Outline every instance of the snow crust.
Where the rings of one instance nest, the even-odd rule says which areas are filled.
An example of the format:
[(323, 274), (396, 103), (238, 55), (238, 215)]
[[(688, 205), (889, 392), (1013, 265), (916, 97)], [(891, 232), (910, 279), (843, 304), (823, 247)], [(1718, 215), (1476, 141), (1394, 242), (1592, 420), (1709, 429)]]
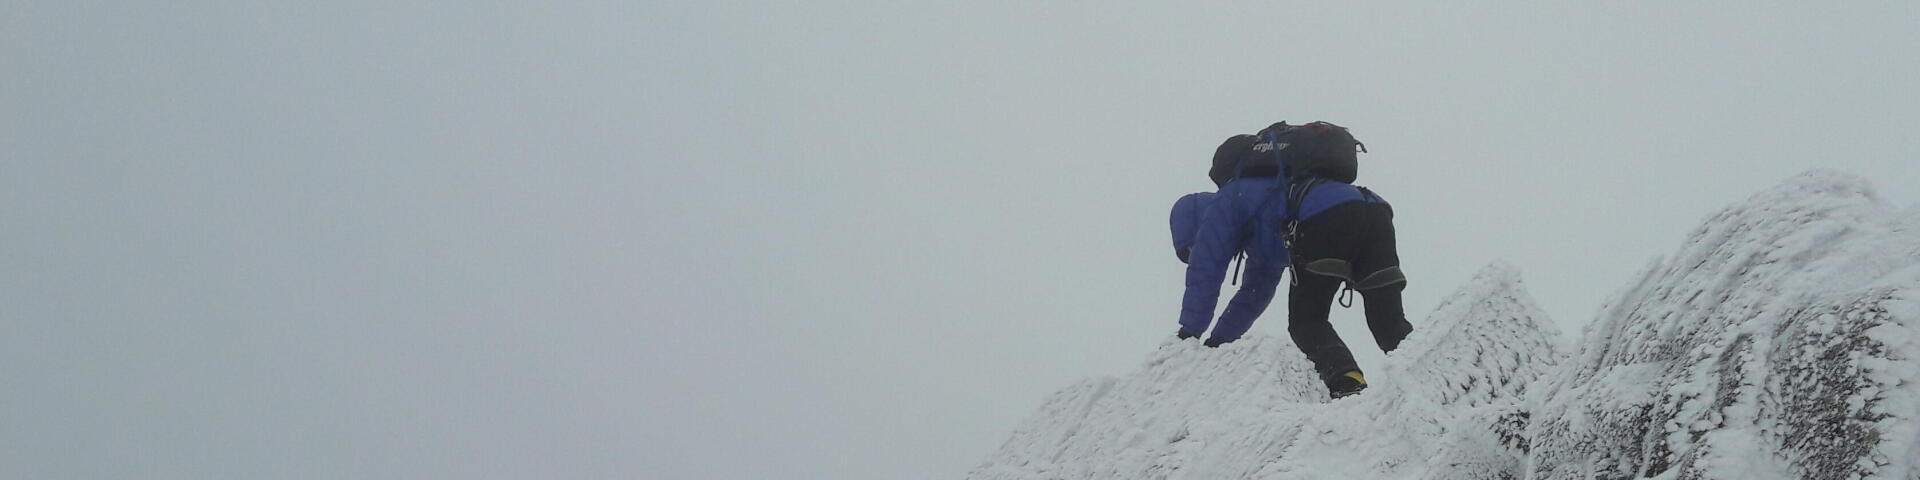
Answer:
[(1285, 337), (1252, 336), (1215, 350), (1192, 341), (1163, 343), (1135, 373), (1087, 380), (1054, 394), (968, 477), (979, 479), (1431, 478), (1436, 479), (1920, 479), (1920, 208), (1895, 209), (1877, 198), (1863, 180), (1842, 174), (1815, 170), (1711, 215), (1673, 254), (1655, 263), (1605, 305), (1570, 353), (1528, 295), (1517, 269), (1499, 262), (1484, 269), (1423, 320), (1362, 395), (1331, 402), (1301, 354)]
[[(1501, 264), (1488, 267), (1431, 315), (1430, 325), (1409, 337), (1380, 376), (1402, 380), (1380, 383), (1363, 395), (1332, 402), (1303, 355), (1286, 338), (1255, 335), (1213, 350), (1193, 341), (1164, 343), (1137, 372), (1118, 378), (1095, 378), (1056, 393), (984, 464), (972, 472), (971, 479), (1236, 478), (1387, 478), (1424, 473), (1437, 457), (1443, 463), (1516, 465), (1520, 457), (1499, 446), (1516, 438), (1523, 423), (1510, 422), (1516, 395), (1548, 368), (1564, 361), (1549, 321), (1525, 293), (1517, 271)], [(1487, 448), (1444, 449), (1459, 444), (1491, 445)], [(1499, 372), (1498, 377), (1470, 374), (1481, 371)]]

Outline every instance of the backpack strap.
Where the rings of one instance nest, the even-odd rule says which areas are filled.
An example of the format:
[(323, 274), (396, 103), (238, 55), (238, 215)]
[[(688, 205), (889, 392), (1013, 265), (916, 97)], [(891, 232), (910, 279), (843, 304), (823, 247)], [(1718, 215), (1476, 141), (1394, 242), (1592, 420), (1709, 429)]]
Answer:
[(1327, 180), (1317, 177), (1309, 177), (1298, 182), (1290, 183), (1287, 195), (1287, 203), (1286, 219), (1289, 224), (1289, 235), (1293, 231), (1292, 225), (1298, 223), (1302, 204), (1312, 189)]
[(1300, 182), (1290, 184), (1287, 193), (1287, 205), (1285, 229), (1283, 233), (1283, 244), (1288, 252), (1289, 259), (1294, 271), (1292, 279), (1293, 285), (1297, 286), (1298, 276), (1301, 270), (1297, 265), (1301, 259), (1295, 247), (1298, 232), (1299, 216), (1302, 203), (1313, 188), (1326, 180), (1316, 177), (1310, 177)]

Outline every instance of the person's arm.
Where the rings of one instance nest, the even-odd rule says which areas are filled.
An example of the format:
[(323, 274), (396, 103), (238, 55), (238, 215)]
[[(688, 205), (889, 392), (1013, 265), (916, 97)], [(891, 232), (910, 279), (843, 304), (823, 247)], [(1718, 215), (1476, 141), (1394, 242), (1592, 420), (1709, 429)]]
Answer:
[(1183, 331), (1196, 335), (1204, 333), (1211, 322), (1221, 287), (1230, 262), (1241, 250), (1243, 240), (1241, 234), (1246, 221), (1237, 198), (1224, 191), (1211, 202), (1203, 216), (1188, 263), (1182, 309), (1179, 322)]
[(1208, 341), (1209, 346), (1230, 342), (1238, 339), (1248, 331), (1256, 318), (1266, 310), (1276, 295), (1286, 263), (1280, 263), (1249, 256), (1246, 261), (1240, 287), (1220, 316), (1218, 324)]

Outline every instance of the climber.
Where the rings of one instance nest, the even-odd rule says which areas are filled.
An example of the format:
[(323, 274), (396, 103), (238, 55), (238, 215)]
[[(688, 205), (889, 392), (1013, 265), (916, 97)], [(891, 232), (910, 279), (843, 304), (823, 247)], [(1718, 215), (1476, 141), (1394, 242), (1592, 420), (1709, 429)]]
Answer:
[(1171, 216), (1176, 255), (1187, 262), (1185, 290), (1177, 337), (1184, 340), (1207, 333), (1229, 265), (1244, 255), (1242, 284), (1204, 343), (1211, 348), (1239, 339), (1274, 298), (1284, 269), (1289, 261), (1278, 230), (1285, 210), (1283, 203), (1285, 192), (1274, 157), (1253, 151), (1257, 136), (1244, 134), (1230, 137), (1217, 148), (1209, 176), (1219, 189), (1216, 193), (1187, 195), (1177, 202)]
[(1291, 127), (1282, 121), (1260, 132), (1255, 149), (1276, 154), (1282, 177), (1288, 179), (1283, 237), (1294, 271), (1288, 302), (1289, 333), (1293, 341), (1312, 362), (1334, 399), (1356, 394), (1368, 386), (1352, 354), (1328, 321), (1331, 305), (1339, 295), (1344, 306), (1350, 306), (1352, 291), (1358, 291), (1364, 300), (1366, 322), (1379, 349), (1390, 354), (1413, 329), (1406, 319), (1401, 295), (1406, 283), (1396, 250), (1392, 208), (1385, 199), (1366, 188), (1352, 185), (1357, 176), (1357, 153), (1366, 149), (1343, 127), (1323, 122)]

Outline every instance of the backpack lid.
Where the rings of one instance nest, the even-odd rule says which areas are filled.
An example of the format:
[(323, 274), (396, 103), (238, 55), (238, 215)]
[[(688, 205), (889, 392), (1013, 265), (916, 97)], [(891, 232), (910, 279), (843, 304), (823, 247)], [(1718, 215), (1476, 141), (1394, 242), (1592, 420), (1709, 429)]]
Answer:
[(1274, 158), (1281, 175), (1296, 179), (1310, 177), (1324, 178), (1350, 184), (1357, 179), (1357, 153), (1365, 151), (1364, 146), (1344, 127), (1321, 121), (1293, 127), (1281, 121), (1260, 132), (1261, 141), (1251, 148)]
[(1281, 170), (1277, 158), (1256, 152), (1255, 147), (1261, 139), (1254, 135), (1239, 134), (1229, 137), (1216, 150), (1208, 177), (1218, 186), (1223, 186), (1227, 182), (1236, 178), (1247, 177), (1266, 177), (1279, 175)]

